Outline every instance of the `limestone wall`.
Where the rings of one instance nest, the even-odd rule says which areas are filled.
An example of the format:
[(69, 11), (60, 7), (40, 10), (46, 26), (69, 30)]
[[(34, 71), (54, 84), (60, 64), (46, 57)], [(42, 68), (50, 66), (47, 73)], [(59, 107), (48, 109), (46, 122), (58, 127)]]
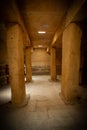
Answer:
[(31, 55), (32, 67), (32, 74), (49, 74), (50, 72), (49, 73), (50, 69), (50, 56), (46, 51), (46, 49), (34, 49), (34, 50)]

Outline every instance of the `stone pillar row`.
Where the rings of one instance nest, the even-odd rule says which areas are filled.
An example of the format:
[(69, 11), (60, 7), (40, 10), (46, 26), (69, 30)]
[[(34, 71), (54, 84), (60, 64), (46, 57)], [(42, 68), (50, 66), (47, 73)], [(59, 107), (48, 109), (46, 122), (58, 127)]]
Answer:
[[(80, 58), (80, 46), (82, 33), (79, 27), (75, 23), (71, 23), (65, 30), (63, 33), (62, 50), (62, 82), (61, 93), (65, 100), (67, 101), (71, 101), (77, 98), (78, 96), (78, 90), (79, 76)], [(13, 105), (16, 106), (22, 106), (26, 104), (27, 103), (25, 87), (24, 74), (24, 56), (23, 43), (23, 39), (21, 27), (17, 24), (11, 24), (8, 29), (7, 34), (7, 49), (8, 55), (9, 73), (12, 99), (11, 100)], [(29, 46), (27, 49), (26, 47), (25, 55), (26, 73), (26, 79), (27, 81), (31, 81), (32, 80), (31, 61), (31, 49)], [(57, 76), (56, 71), (56, 49), (52, 47), (51, 50), (51, 65), (50, 63), (51, 80), (56, 80)]]

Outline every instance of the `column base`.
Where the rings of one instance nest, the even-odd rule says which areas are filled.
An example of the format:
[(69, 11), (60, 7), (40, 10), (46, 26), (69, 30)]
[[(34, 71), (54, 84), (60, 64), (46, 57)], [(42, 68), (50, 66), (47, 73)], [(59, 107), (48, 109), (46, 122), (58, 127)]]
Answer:
[(74, 100), (69, 100), (64, 97), (60, 91), (59, 95), (64, 103), (67, 105), (71, 105), (80, 104), (81, 102), (81, 97), (79, 97), (79, 96), (73, 99)]
[(53, 79), (49, 79), (50, 82), (58, 82), (60, 80), (56, 79), (52, 80)]
[(34, 81), (32, 80), (28, 80), (30, 81), (25, 81), (26, 83), (30, 83)]
[(28, 104), (30, 97), (30, 95), (27, 95), (26, 100), (25, 98), (24, 102), (20, 103), (15, 104), (17, 103), (12, 103), (12, 101), (9, 101), (7, 105), (8, 107), (13, 108), (19, 108), (24, 107)]

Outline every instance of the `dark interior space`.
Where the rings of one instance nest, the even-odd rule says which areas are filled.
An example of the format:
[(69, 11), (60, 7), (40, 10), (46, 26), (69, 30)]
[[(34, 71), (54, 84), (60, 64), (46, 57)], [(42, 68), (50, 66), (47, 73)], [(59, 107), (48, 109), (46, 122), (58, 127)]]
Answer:
[(87, 0), (24, 0), (4, 0), (0, 2), (0, 123), (0, 129), (5, 130), (52, 130), (82, 130), (87, 129)]

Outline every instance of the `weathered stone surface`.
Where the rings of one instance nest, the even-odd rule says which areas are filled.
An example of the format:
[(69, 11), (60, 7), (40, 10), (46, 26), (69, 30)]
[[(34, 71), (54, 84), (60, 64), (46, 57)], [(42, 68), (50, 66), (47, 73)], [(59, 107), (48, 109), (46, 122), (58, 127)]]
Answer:
[(62, 94), (66, 101), (67, 100), (72, 101), (74, 99), (78, 96), (78, 88), (79, 78), (79, 74), (80, 58), (80, 49), (81, 37), (82, 33), (80, 29), (75, 23), (71, 23), (66, 29), (63, 34), (63, 42), (62, 57), (62, 89), (61, 87)]
[(29, 47), (27, 47), (25, 51), (25, 57), (26, 71), (26, 80), (27, 82), (31, 82), (32, 80), (32, 72), (31, 59), (31, 48)]
[(55, 48), (51, 48), (51, 52), (50, 63), (50, 68), (51, 80), (56, 80), (57, 76), (56, 71), (56, 49)]
[(21, 106), (19, 105), (24, 105), (26, 102), (25, 86), (24, 83), (24, 60), (23, 45), (23, 40), (22, 33), (21, 29), (18, 24), (15, 25), (10, 26), (9, 30), (8, 28), (7, 37), (7, 49), (8, 53), (9, 67), (9, 73), (10, 81), (12, 96), (12, 104), (14, 105)]

